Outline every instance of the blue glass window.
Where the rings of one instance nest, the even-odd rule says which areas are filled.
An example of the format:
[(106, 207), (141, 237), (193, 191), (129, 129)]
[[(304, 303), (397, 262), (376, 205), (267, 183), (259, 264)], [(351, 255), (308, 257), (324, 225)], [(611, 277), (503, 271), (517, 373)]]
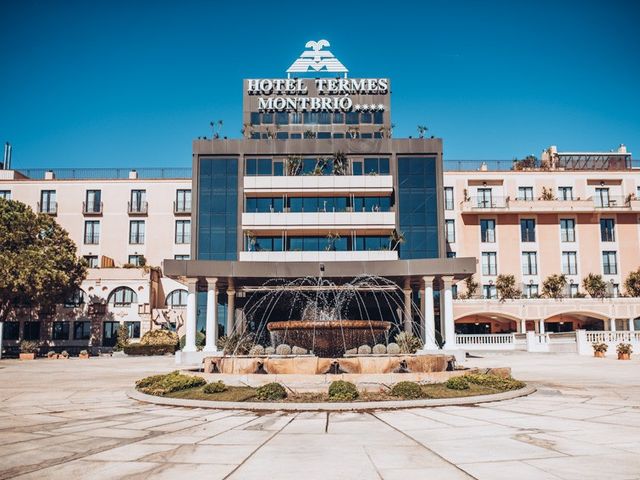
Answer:
[(344, 114), (342, 113), (334, 113), (333, 116), (333, 123), (336, 124), (340, 124), (344, 123)]
[(374, 119), (374, 124), (383, 124), (383, 118), (384, 116), (382, 111), (377, 111), (379, 112), (374, 112), (373, 121)]
[(371, 139), (372, 137), (372, 133), (362, 133), (361, 136), (361, 138), (366, 139)]
[(251, 135), (251, 139), (260, 139), (260, 133), (258, 132), (252, 132)]
[(291, 112), (290, 123), (293, 124), (302, 124), (303, 118), (302, 114), (297, 112), (293, 112), (292, 114)]
[(278, 125), (287, 125), (289, 122), (289, 116), (287, 112), (277, 112), (275, 118), (277, 126)]
[(273, 116), (274, 117), (272, 113), (263, 113), (262, 116), (262, 123), (265, 124), (272, 124), (274, 120)]
[(344, 133), (334, 133), (333, 136), (334, 139), (343, 139), (344, 137)]
[(289, 138), (289, 136), (288, 132), (277, 132), (276, 135), (276, 139), (283, 140), (285, 140)]
[(372, 123), (372, 114), (369, 112), (363, 112), (362, 114), (361, 112), (360, 122), (364, 124), (368, 124)]
[(292, 133), (290, 136), (291, 139), (300, 139), (302, 138), (302, 134), (298, 133)]
[(304, 124), (318, 124), (318, 113), (316, 112), (305, 112), (303, 115)]
[(260, 125), (260, 113), (256, 112), (251, 112), (250, 117), (250, 123), (253, 125)]
[(346, 115), (346, 124), (351, 125), (360, 123), (359, 122), (359, 113), (357, 112), (347, 112)]
[(318, 123), (321, 124), (330, 124), (331, 122), (331, 113), (327, 112), (319, 112), (318, 115)]
[(318, 132), (317, 137), (319, 139), (327, 139), (331, 138), (331, 133), (329, 132)]

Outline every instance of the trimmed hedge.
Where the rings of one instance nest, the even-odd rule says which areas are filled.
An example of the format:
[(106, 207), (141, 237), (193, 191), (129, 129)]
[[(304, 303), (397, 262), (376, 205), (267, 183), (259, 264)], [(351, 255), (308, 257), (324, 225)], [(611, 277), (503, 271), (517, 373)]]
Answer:
[(221, 393), (227, 390), (227, 386), (221, 381), (215, 381), (217, 382), (212, 382), (205, 385), (203, 389), (203, 393), (210, 394)]
[(359, 394), (357, 388), (353, 383), (345, 381), (339, 380), (331, 383), (328, 392), (329, 400), (334, 401), (352, 401), (358, 398)]
[(271, 382), (260, 387), (256, 389), (256, 397), (260, 400), (279, 400), (283, 399), (287, 397), (287, 393), (284, 387), (280, 384), (276, 382)]
[(423, 397), (424, 393), (421, 386), (418, 383), (409, 381), (403, 381), (398, 383), (393, 386), (390, 392), (390, 395), (406, 399), (418, 399)]
[(486, 374), (467, 374), (463, 377), (470, 383), (487, 387), (499, 390), (516, 390), (522, 388), (526, 385), (525, 383), (510, 377), (504, 378), (496, 375)]
[(135, 356), (141, 356), (162, 355), (171, 354), (175, 353), (176, 349), (176, 344), (149, 344), (145, 345), (136, 343), (137, 344), (130, 344), (125, 346), (123, 350), (125, 354)]
[(144, 393), (154, 395), (163, 396), (173, 392), (184, 390), (201, 386), (206, 384), (206, 381), (201, 377), (182, 374), (180, 371), (175, 371), (164, 375), (156, 375), (144, 378), (136, 382), (136, 388)]
[(455, 377), (450, 377), (445, 383), (446, 388), (456, 390), (466, 390), (470, 388), (468, 379), (464, 376), (459, 376)]

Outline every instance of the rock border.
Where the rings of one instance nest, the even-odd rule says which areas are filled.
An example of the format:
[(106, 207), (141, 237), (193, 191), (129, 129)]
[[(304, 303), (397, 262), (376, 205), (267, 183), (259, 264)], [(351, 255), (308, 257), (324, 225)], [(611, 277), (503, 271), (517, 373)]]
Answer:
[(470, 405), (508, 400), (529, 395), (536, 392), (536, 388), (529, 385), (519, 389), (495, 394), (481, 395), (443, 399), (398, 400), (391, 401), (316, 403), (242, 402), (221, 402), (206, 400), (198, 400), (163, 397), (145, 394), (134, 389), (129, 389), (126, 393), (129, 398), (145, 403), (167, 406), (214, 409), (221, 410), (277, 411), (290, 412), (317, 411), (322, 412), (333, 412), (379, 410), (391, 410), (411, 408)]

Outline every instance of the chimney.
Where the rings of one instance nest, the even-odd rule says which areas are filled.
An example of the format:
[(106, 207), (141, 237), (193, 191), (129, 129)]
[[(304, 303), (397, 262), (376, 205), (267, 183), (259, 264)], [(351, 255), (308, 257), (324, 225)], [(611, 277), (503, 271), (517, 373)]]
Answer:
[(129, 173), (129, 179), (136, 179), (138, 178), (138, 174), (136, 170), (130, 170)]
[(626, 145), (622, 144), (620, 144), (617, 150), (618, 153), (627, 153), (627, 150)]
[(47, 180), (54, 180), (55, 178), (55, 174), (53, 170), (49, 170), (45, 172), (44, 179)]
[(4, 155), (3, 159), (2, 168), (6, 170), (10, 170), (11, 168), (12, 147), (10, 143), (6, 142), (4, 146)]

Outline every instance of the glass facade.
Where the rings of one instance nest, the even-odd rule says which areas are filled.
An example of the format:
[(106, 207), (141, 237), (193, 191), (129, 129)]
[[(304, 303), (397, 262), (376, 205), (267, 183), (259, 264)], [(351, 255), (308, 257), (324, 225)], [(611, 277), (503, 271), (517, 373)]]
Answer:
[(237, 189), (238, 175), (238, 158), (207, 157), (199, 159), (198, 226), (197, 260), (237, 260), (237, 213), (238, 193)]
[(400, 245), (400, 259), (435, 258), (439, 257), (438, 206), (436, 186), (436, 157), (398, 157), (398, 173), (399, 217), (400, 231), (404, 234), (405, 242)]

